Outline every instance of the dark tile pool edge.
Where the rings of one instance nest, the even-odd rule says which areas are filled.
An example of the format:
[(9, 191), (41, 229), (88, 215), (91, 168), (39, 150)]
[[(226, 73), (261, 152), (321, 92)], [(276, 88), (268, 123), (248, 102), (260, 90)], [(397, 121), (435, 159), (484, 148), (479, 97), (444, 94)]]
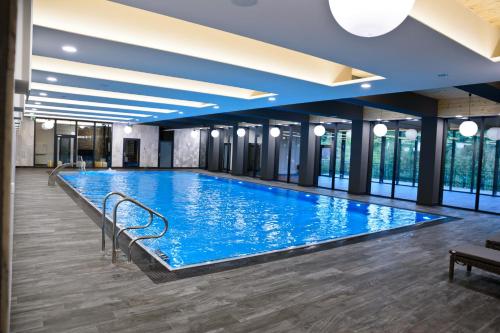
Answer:
[[(178, 269), (173, 269), (163, 260), (157, 255), (139, 243), (134, 248), (132, 259), (137, 266), (155, 283), (161, 283), (171, 281), (178, 279), (214, 273), (237, 268), (274, 261), (331, 249), (338, 247), (415, 230), (440, 224), (452, 221), (459, 220), (459, 218), (449, 217), (442, 218), (426, 222), (421, 222), (414, 224), (387, 230), (324, 241), (319, 243), (300, 246), (270, 252), (266, 252), (234, 258), (226, 259), (188, 266)], [(102, 226), (102, 218), (101, 211), (59, 175), (56, 180), (58, 184), (96, 224), (100, 227)], [(128, 249), (127, 245), (131, 238), (123, 232), (124, 236), (119, 243), (119, 247), (125, 254)], [(112, 225), (112, 221), (106, 218), (107, 225), (105, 230), (109, 238), (112, 234), (111, 229)], [(100, 249), (96, 249), (96, 256), (100, 251)], [(111, 243), (108, 239), (107, 244)]]

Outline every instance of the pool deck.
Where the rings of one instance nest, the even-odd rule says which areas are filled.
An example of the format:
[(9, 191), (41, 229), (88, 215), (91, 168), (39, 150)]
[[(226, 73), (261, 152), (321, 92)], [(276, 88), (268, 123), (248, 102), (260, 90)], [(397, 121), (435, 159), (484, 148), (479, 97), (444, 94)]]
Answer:
[[(295, 332), (497, 332), (500, 325), (500, 277), (474, 268), (470, 277), (466, 277), (465, 269), (457, 266), (455, 283), (447, 282), (448, 248), (467, 243), (482, 245), (488, 233), (500, 232), (500, 217), (440, 207), (416, 207), (414, 203), (375, 197), (351, 196), (344, 192), (334, 192), (341, 197), (459, 217), (459, 220), (301, 256), (205, 275), (156, 284), (135, 265), (128, 265), (121, 260), (117, 266), (111, 264), (109, 255), (100, 253), (100, 229), (60, 187), (47, 187), (46, 169), (17, 169), (13, 273), (12, 332)], [(313, 193), (332, 194), (329, 190), (307, 188)], [(294, 185), (273, 183), (275, 187), (299, 188)]]

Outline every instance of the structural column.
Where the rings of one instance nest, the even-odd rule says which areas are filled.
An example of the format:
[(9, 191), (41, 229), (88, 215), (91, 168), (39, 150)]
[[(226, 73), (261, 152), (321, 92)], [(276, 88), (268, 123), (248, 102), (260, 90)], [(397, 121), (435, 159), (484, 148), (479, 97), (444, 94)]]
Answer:
[(299, 182), (298, 184), (302, 186), (314, 186), (315, 184), (316, 151), (317, 138), (314, 133), (314, 127), (315, 125), (308, 122), (302, 122), (301, 125), (300, 151)]
[(262, 140), (262, 148), (261, 171), (261, 179), (266, 180), (272, 180), (275, 178), (276, 156), (276, 139), (270, 135), (270, 126), (268, 121), (267, 123), (263, 125)]
[(249, 134), (249, 130), (245, 127), (245, 134), (242, 138), (237, 135), (237, 131), (240, 127), (234, 125), (233, 132), (233, 141), (232, 164), (232, 175), (242, 175), (246, 174), (247, 166), (248, 160), (247, 162), (248, 150)]
[(208, 171), (221, 171), (220, 158), (221, 154), (223, 151), (223, 133), (219, 128), (219, 136), (216, 138), (212, 137), (211, 132), (215, 129), (212, 125), (209, 130), (208, 137), (208, 154), (207, 158), (208, 162)]
[(443, 155), (444, 124), (444, 120), (436, 117), (422, 117), (421, 141), (418, 190), (417, 203), (423, 205), (434, 205), (439, 204), (440, 199), (441, 181), (441, 171)]
[(361, 120), (353, 120), (352, 123), (351, 148), (350, 168), (349, 179), (349, 187), (348, 192), (352, 194), (368, 194), (369, 166), (369, 161), (371, 128), (369, 122)]

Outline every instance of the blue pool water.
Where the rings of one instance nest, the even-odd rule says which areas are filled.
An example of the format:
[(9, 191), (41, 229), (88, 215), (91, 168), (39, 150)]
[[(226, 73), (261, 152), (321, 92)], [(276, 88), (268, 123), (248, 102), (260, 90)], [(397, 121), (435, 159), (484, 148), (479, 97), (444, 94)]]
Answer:
[[(120, 191), (138, 200), (167, 217), (170, 223), (168, 233), (161, 239), (143, 241), (143, 245), (163, 257), (170, 269), (179, 269), (188, 266), (313, 244), (351, 236), (381, 231), (439, 219), (444, 217), (407, 210), (284, 189), (190, 172), (174, 171), (89, 171), (84, 172), (64, 172), (60, 175), (74, 188), (101, 210), (103, 196), (112, 191)], [(147, 213), (125, 202), (118, 212), (118, 225), (125, 226), (145, 224), (148, 217)], [(162, 230), (163, 224), (156, 218), (151, 229), (130, 232), (131, 236), (149, 234)], [(113, 196), (109, 201), (108, 213), (119, 199)]]

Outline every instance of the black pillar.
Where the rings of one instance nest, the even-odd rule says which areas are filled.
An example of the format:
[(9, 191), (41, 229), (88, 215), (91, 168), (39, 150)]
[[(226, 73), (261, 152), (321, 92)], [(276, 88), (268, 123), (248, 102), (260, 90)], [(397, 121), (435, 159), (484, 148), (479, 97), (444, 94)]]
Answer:
[(237, 131), (240, 127), (234, 125), (233, 132), (233, 142), (232, 165), (232, 174), (237, 175), (242, 175), (246, 174), (247, 166), (248, 147), (249, 137), (249, 130), (245, 127), (245, 134), (242, 138), (237, 135)]
[(366, 194), (368, 191), (369, 160), (371, 127), (369, 122), (361, 120), (353, 120), (352, 123), (351, 150), (349, 185), (349, 193), (354, 194)]
[(207, 158), (208, 162), (208, 171), (221, 171), (221, 167), (220, 158), (221, 154), (223, 151), (223, 132), (219, 128), (219, 136), (216, 138), (212, 137), (211, 133), (215, 128), (211, 126), (208, 133), (209, 142), (208, 149), (208, 154)]
[(299, 175), (299, 180), (298, 184), (302, 186), (314, 186), (315, 180), (315, 166), (316, 160), (315, 156), (316, 152), (316, 144), (317, 140), (314, 133), (314, 129), (315, 125), (308, 122), (302, 122), (301, 125), (300, 152)]
[(442, 160), (443, 156), (444, 124), (444, 120), (436, 117), (422, 117), (421, 145), (419, 171), (419, 185), (417, 199), (417, 203), (423, 205), (434, 205), (439, 204), (440, 195), (441, 173)]
[(273, 180), (275, 176), (276, 150), (276, 138), (272, 137), (269, 132), (270, 131), (270, 127), (269, 123), (263, 125), (262, 138), (262, 149), (261, 172), (261, 179), (266, 180)]

